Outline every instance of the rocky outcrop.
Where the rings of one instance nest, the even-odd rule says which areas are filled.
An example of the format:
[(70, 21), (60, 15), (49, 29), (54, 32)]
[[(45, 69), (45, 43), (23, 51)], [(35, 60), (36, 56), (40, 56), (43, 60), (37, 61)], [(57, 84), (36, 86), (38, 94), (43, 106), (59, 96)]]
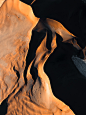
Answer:
[[(35, 27), (39, 20), (39, 18), (35, 17), (32, 10), (31, 6), (27, 5), (23, 3), (18, 0), (8, 0), (4, 2), (0, 8), (0, 101), (1, 107), (5, 98), (7, 101), (7, 111), (6, 115), (46, 115), (44, 114), (51, 115), (74, 115), (73, 111), (69, 108), (70, 107), (54, 96), (50, 83), (50, 81), (47, 75), (44, 71), (44, 65), (49, 56), (51, 55), (54, 50), (57, 46), (56, 41), (56, 37), (55, 32), (53, 32), (53, 37), (51, 45), (51, 50), (50, 53), (47, 47), (46, 48), (47, 36), (47, 32), (43, 39), (36, 50), (35, 56), (31, 61), (28, 67), (26, 78), (27, 79), (27, 83), (26, 85), (24, 77), (24, 72), (26, 65), (26, 57), (28, 52), (32, 34), (32, 29), (37, 31), (38, 33), (38, 31), (37, 27), (33, 29)], [(61, 34), (65, 40), (65, 34), (68, 35), (67, 39), (68, 39), (73, 35), (65, 29), (64, 28), (59, 22), (57, 22), (48, 19), (48, 22), (52, 27), (51, 22), (53, 21), (53, 23), (58, 23), (60, 26), (60, 30), (58, 29), (57, 28), (57, 33), (60, 33), (60, 31), (61, 30)], [(35, 82), (34, 81), (31, 74), (30, 70), (32, 65), (35, 60), (34, 66), (37, 70), (38, 71), (38, 75)], [(56, 29), (55, 26), (54, 29)], [(53, 30), (52, 31), (56, 31), (54, 30)], [(2, 114), (1, 112), (0, 115)]]

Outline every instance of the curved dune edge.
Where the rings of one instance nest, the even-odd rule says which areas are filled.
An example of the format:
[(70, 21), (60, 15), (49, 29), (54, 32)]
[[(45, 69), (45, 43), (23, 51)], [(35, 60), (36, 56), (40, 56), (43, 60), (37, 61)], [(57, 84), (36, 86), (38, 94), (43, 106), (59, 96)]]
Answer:
[[(28, 82), (27, 86), (25, 86), (23, 73), (25, 68), (26, 62), (26, 58), (29, 47), (29, 43), (31, 38), (32, 30), (35, 27), (39, 20), (40, 19), (34, 16), (36, 15), (34, 15), (31, 7), (17, 0), (8, 0), (4, 2), (0, 9), (1, 13), (0, 17), (1, 21), (0, 30), (1, 30), (0, 37), (4, 39), (4, 52), (1, 53), (1, 61), (3, 61), (2, 65), (0, 65), (1, 69), (3, 68), (4, 69), (2, 70), (7, 72), (5, 76), (0, 76), (0, 103), (9, 96), (8, 101), (8, 107), (7, 114), (5, 115), (12, 115), (10, 114), (16, 115), (14, 114), (20, 115), (24, 114), (29, 115), (27, 114), (33, 115), (35, 112), (38, 115), (42, 114), (42, 115), (46, 114), (53, 115), (74, 115), (73, 111), (65, 104), (54, 96), (50, 85), (50, 82), (47, 75), (45, 73), (43, 69), (43, 67), (46, 61), (50, 55), (54, 50), (56, 46), (55, 41), (51, 41), (54, 42), (54, 48), (52, 45), (52, 49), (51, 53), (47, 53), (46, 43), (47, 33), (46, 36), (40, 45), (37, 49), (36, 54), (36, 61), (34, 66), (36, 66), (38, 70), (38, 77), (35, 84), (34, 85), (32, 91), (30, 90), (33, 84), (33, 80), (31, 75), (30, 73), (30, 69), (31, 65), (29, 66), (27, 76)], [(13, 71), (13, 67), (20, 73), (20, 76), (19, 81), (16, 74), (14, 70)], [(8, 79), (9, 79), (11, 84), (10, 86), (7, 80)], [(46, 55), (42, 60), (42, 58), (45, 53), (46, 53)], [(19, 92), (20, 88), (22, 88), (22, 92)], [(4, 83), (3, 81), (4, 77), (6, 81)], [(4, 90), (3, 88), (5, 85), (6, 89)], [(11, 78), (10, 79), (9, 72), (11, 76)], [(39, 82), (39, 81), (41, 81), (41, 86)], [(11, 49), (10, 52), (8, 52), (9, 50), (10, 49)], [(34, 60), (30, 63), (32, 64)], [(14, 87), (11, 87), (11, 85), (13, 86), (14, 84)], [(8, 49), (5, 53), (5, 51), (8, 48)], [(40, 96), (40, 92), (41, 94), (41, 99)], [(8, 45), (5, 43), (9, 43)], [(8, 46), (10, 46), (10, 48), (9, 47), (5, 47)], [(2, 92), (4, 92), (3, 94), (2, 96)], [(9, 76), (8, 77), (8, 78), (5, 77)], [(3, 11), (4, 13), (1, 12)], [(6, 90), (7, 92), (4, 91)], [(41, 52), (41, 56), (40, 54)], [(14, 75), (14, 79), (13, 77)], [(14, 82), (15, 80), (15, 84)], [(40, 89), (39, 87), (40, 85)]]

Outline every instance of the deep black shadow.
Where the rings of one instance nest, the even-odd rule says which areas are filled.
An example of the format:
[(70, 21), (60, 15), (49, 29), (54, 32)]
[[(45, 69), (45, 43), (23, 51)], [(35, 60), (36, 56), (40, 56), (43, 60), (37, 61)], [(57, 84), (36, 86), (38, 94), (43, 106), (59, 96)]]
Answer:
[(14, 72), (15, 71), (18, 78), (18, 80), (16, 81), (18, 81), (20, 77), (20, 73), (15, 69), (15, 65), (13, 68)]
[(7, 107), (8, 107), (7, 103), (7, 99), (5, 99), (0, 106), (0, 115), (6, 115), (7, 111)]
[(81, 45), (82, 49), (83, 48), (85, 47), (86, 41), (86, 20), (85, 22), (86, 18), (86, 7), (83, 1), (81, 0), (36, 0), (36, 2), (34, 2), (31, 6), (35, 15), (36, 16), (42, 19), (43, 18), (48, 18), (53, 19), (60, 22), (72, 33), (76, 36), (78, 37), (78, 43), (81, 43), (82, 41), (83, 45), (83, 47), (82, 46), (82, 45), (80, 44), (78, 45)]
[(27, 81), (26, 76), (28, 67), (33, 59), (35, 58), (36, 51), (38, 47), (44, 38), (46, 34), (46, 30), (44, 30), (40, 32), (38, 32), (34, 30), (33, 32), (32, 30), (32, 34), (31, 41), (30, 41), (28, 53), (26, 59), (26, 66), (24, 72), (25, 85), (26, 83), (27, 85)]
[[(34, 67), (35, 59), (33, 63), (34, 64), (32, 64), (30, 72), (34, 81), (33, 85), (34, 85), (38, 76), (38, 72), (37, 68)], [(31, 92), (33, 88), (32, 86), (31, 90)]]
[(45, 72), (48, 76), (50, 80), (51, 86), (54, 96), (58, 98), (64, 102), (65, 104), (69, 105), (69, 107), (73, 110), (76, 115), (81, 115), (85, 113), (86, 101), (86, 94), (85, 90), (86, 86), (86, 80), (85, 76), (82, 75), (75, 66), (71, 58), (73, 55), (76, 56), (81, 57), (83, 60), (83, 53), (81, 54), (79, 53), (79, 49), (78, 51), (74, 46), (73, 48), (73, 45), (69, 43), (65, 43), (61, 42), (61, 38), (57, 33), (57, 40), (56, 40), (58, 45), (56, 46), (58, 46), (54, 51), (49, 57), (44, 66), (44, 70)]
[[(85, 40), (86, 36), (86, 4), (81, 0), (36, 0), (31, 6), (36, 17), (38, 17), (42, 19), (47, 18), (53, 19), (58, 21), (62, 23), (68, 30), (76, 36), (77, 36), (78, 40), (77, 38), (79, 45), (83, 48), (84, 48), (86, 44), (86, 38)], [(30, 5), (33, 0), (20, 0), (23, 2), (29, 5)], [(82, 44), (83, 42), (83, 46)]]
[[(71, 58), (74, 54), (75, 57), (76, 55), (81, 58), (83, 59), (83, 54), (81, 50), (76, 50), (78, 49), (74, 48), (72, 44), (59, 42), (58, 37), (57, 38), (57, 46), (58, 46), (50, 56), (46, 62), (44, 66), (44, 70), (45, 72), (48, 76), (50, 80), (52, 90), (54, 95), (61, 100), (66, 104), (69, 105), (76, 115), (85, 115), (86, 111), (85, 109), (86, 107), (86, 90), (85, 92), (86, 86), (86, 79), (78, 70), (73, 63)], [(35, 15), (36, 16), (42, 19), (50, 18), (60, 22), (72, 33), (76, 36), (77, 43), (81, 46), (82, 50), (85, 47), (86, 43), (86, 7), (82, 1), (83, 0), (36, 0), (31, 6)], [(27, 72), (27, 68), (33, 58), (34, 58), (36, 49), (39, 46), (35, 47), (36, 43), (37, 44), (41, 37), (40, 38), (35, 34), (34, 38), (33, 39), (34, 43), (32, 43), (32, 47), (28, 54), (27, 62), (28, 62), (26, 69)], [(37, 71), (32, 64), (31, 72), (34, 80), (36, 80), (37, 75)], [(51, 49), (50, 44), (51, 42), (51, 38), (47, 40), (47, 47), (49, 50)], [(49, 31), (50, 36), (51, 37), (51, 33)], [(24, 2), (27, 2), (23, 0), (21, 0)], [(31, 3), (26, 3), (29, 4)]]
[(34, 1), (32, 0), (19, 0), (29, 5)]

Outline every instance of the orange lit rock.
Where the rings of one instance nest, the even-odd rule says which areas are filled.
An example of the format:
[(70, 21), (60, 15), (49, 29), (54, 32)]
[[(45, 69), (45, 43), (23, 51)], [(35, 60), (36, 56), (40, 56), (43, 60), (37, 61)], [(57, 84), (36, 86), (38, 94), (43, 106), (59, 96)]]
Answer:
[[(31, 32), (34, 27), (37, 23), (39, 19), (35, 17), (30, 6), (28, 6), (21, 2), (17, 0), (11, 1), (13, 0), (8, 0), (4, 2), (4, 3), (0, 9), (0, 39), (0, 59), (0, 84), (1, 88), (0, 95), (0, 103), (6, 98), (7, 98), (10, 93), (12, 93), (15, 88), (16, 84), (18, 85), (19, 83), (19, 88), (24, 85), (24, 80), (23, 73), (25, 68), (26, 62), (25, 60), (26, 58), (29, 46), (29, 44), (31, 37)], [(16, 73), (18, 71), (20, 75), (20, 79), (16, 74)], [(25, 10), (29, 12), (26, 12), (24, 10), (25, 8)], [(22, 9), (23, 7), (24, 9)], [(3, 86), (4, 84), (4, 88)]]
[[(30, 6), (23, 3), (18, 0), (8, 0), (4, 2), (0, 8), (0, 105), (8, 96), (8, 104), (7, 113), (6, 115), (52, 115), (74, 115), (73, 111), (65, 104), (60, 100), (56, 98), (53, 94), (48, 76), (45, 73), (43, 68), (46, 61), (50, 55), (54, 50), (57, 46), (55, 41), (56, 37), (53, 38), (51, 46), (52, 46), (52, 49), (50, 53), (46, 52), (49, 50), (46, 48), (46, 44), (47, 32), (44, 39), (36, 51), (36, 57), (33, 59), (28, 68), (27, 75), (27, 85), (25, 85), (24, 77), (23, 73), (26, 65), (26, 58), (29, 47), (29, 43), (31, 39), (32, 31), (33, 28), (35, 27), (39, 20), (39, 18), (35, 17), (33, 13), (32, 9)], [(33, 81), (32, 76), (30, 73), (30, 69), (33, 62), (35, 58), (36, 58), (34, 66), (37, 68), (38, 72), (38, 77), (36, 80), (35, 84), (33, 85), (34, 79)], [(44, 58), (43, 59), (44, 54), (46, 54)], [(32, 92), (31, 90), (32, 87)]]
[(46, 20), (52, 31), (54, 31), (60, 35), (63, 39), (63, 41), (65, 41), (72, 38), (73, 37), (75, 37), (75, 35), (74, 35), (67, 30), (61, 23), (55, 20), (47, 18)]

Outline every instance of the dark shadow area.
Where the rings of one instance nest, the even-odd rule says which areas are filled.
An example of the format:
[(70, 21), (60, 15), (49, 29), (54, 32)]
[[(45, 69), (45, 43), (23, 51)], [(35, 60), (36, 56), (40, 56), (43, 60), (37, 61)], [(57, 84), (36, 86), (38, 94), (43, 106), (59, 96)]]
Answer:
[(5, 99), (0, 106), (0, 115), (6, 115), (7, 111), (7, 107), (8, 107), (7, 103), (7, 99)]
[(32, 64), (30, 72), (34, 81), (33, 85), (31, 89), (31, 93), (32, 91), (33, 87), (35, 83), (38, 76), (38, 72), (37, 68), (34, 67), (35, 60), (34, 60), (33, 64)]
[[(27, 85), (27, 81), (26, 76), (28, 67), (33, 59), (35, 58), (36, 51), (38, 47), (44, 38), (46, 34), (45, 30), (41, 31), (43, 32), (32, 31), (32, 34), (31, 41), (30, 41), (28, 53), (26, 59), (26, 66), (24, 72), (25, 85), (26, 83)], [(33, 79), (35, 79), (34, 77)]]
[(13, 68), (14, 72), (15, 71), (18, 78), (18, 80), (16, 81), (18, 81), (20, 77), (20, 73), (15, 69), (15, 65)]
[[(85, 92), (86, 84), (86, 79), (78, 70), (73, 63), (71, 58), (73, 55), (76, 56), (80, 57), (82, 59), (84, 58), (84, 54), (83, 54), (82, 50), (79, 50), (75, 48), (72, 44), (68, 43), (65, 43), (61, 41), (63, 40), (62, 37), (60, 35), (56, 34), (57, 38), (56, 39), (57, 46), (58, 46), (50, 56), (46, 62), (44, 66), (44, 70), (45, 72), (48, 76), (50, 80), (51, 86), (54, 96), (58, 98), (68, 105), (69, 105), (71, 109), (76, 113), (74, 114), (81, 115), (85, 112), (85, 106), (84, 107), (81, 105), (85, 105), (86, 100), (85, 98), (86, 96)], [(29, 48), (28, 54), (26, 60), (26, 66), (24, 76), (25, 78), (27, 71), (28, 67), (32, 60), (34, 59), (36, 51), (38, 47), (44, 38), (46, 34), (46, 31), (50, 32), (50, 33), (47, 37), (47, 41), (48, 41), (46, 45), (49, 51), (51, 47), (50, 45), (52, 40), (52, 35), (51, 31), (47, 31), (49, 30), (47, 28), (45, 32), (45, 30), (41, 31), (42, 32), (33, 31), (31, 40), (29, 45), (30, 50)], [(35, 83), (38, 76), (38, 72), (34, 65), (35, 59), (30, 70), (33, 79)], [(74, 37), (73, 39), (75, 39)]]
[[(81, 58), (82, 60), (84, 57), (82, 50), (79, 50), (75, 48), (72, 44), (68, 43), (63, 43), (62, 40), (61, 35), (60, 37), (57, 33), (57, 40), (56, 38), (57, 46), (58, 46), (50, 56), (46, 62), (44, 66), (44, 70), (45, 72), (48, 76), (50, 80), (52, 90), (54, 95), (61, 100), (66, 104), (69, 105), (76, 115), (85, 115), (86, 111), (85, 109), (86, 107), (86, 79), (78, 70), (74, 64), (71, 58), (73, 55)], [(86, 46), (86, 4), (81, 0), (36, 0), (31, 6), (36, 17), (43, 19), (49, 18), (58, 21), (67, 29), (77, 37), (76, 37), (72, 39), (76, 39), (78, 44), (79, 44), (82, 49)], [(30, 48), (28, 52), (26, 63), (27, 61), (27, 63), (24, 76), (26, 76), (27, 69), (31, 61), (34, 59), (36, 50), (40, 44), (44, 37), (46, 32), (45, 31), (40, 33), (40, 32), (33, 31), (32, 36), (32, 40), (30, 44)], [(46, 29), (47, 33), (48, 33), (46, 47), (49, 49), (47, 50), (51, 50), (51, 46), (50, 46), (52, 39), (52, 33), (50, 30)], [(34, 80), (35, 81), (37, 77), (37, 70), (38, 69), (34, 68), (34, 62), (31, 69), (31, 73)], [(30, 5), (31, 1), (30, 0), (28, 1), (21, 0), (21, 1)]]
[(76, 115), (81, 115), (85, 113), (85, 109), (86, 105), (85, 106), (86, 100), (86, 91), (85, 93), (86, 85), (86, 80), (85, 76), (82, 75), (75, 66), (73, 62), (72, 61), (71, 57), (74, 55), (75, 56), (77, 56), (83, 59), (84, 55), (83, 57), (83, 52), (81, 53), (79, 53), (79, 49), (78, 51), (75, 47), (74, 48), (72, 44), (68, 43), (64, 43), (63, 44), (62, 39), (57, 33), (57, 41), (56, 39), (58, 46), (50, 56), (46, 62), (44, 66), (44, 70), (45, 72), (48, 76), (50, 80), (51, 85), (54, 96), (58, 98), (68, 105), (69, 105), (71, 109), (75, 112)]
[(47, 32), (47, 37), (46, 46), (49, 51), (51, 51), (51, 47), (52, 37), (52, 31), (48, 29)]
[(43, 18), (39, 20), (41, 21), (41, 22), (45, 28), (47, 34), (46, 47), (50, 52), (51, 50), (51, 45), (53, 36), (52, 38), (52, 32), (50, 28), (48, 26), (45, 18)]
[[(86, 20), (85, 22), (86, 18), (86, 7), (83, 1), (81, 0), (36, 0), (31, 6), (35, 15), (36, 16), (42, 19), (43, 18), (48, 18), (53, 19), (60, 22), (72, 33), (76, 36), (78, 37), (78, 43), (81, 43), (82, 41), (83, 45), (83, 49), (85, 47), (86, 43)], [(80, 45), (82, 44), (78, 44)]]
[[(79, 45), (83, 48), (85, 47), (86, 43), (86, 38), (85, 40), (86, 36), (86, 4), (81, 0), (36, 0), (31, 6), (36, 17), (38, 17), (42, 19), (44, 19), (48, 18), (53, 19), (60, 22), (61, 23), (72, 33), (76, 36), (77, 36), (77, 38)], [(23, 2), (29, 5), (31, 4), (33, 0), (20, 0)], [(83, 45), (81, 44), (82, 42), (83, 44)]]
[(33, 63), (34, 64), (32, 64), (30, 72), (34, 81), (33, 85), (35, 83), (38, 76), (38, 73), (37, 68), (34, 67), (35, 59)]

